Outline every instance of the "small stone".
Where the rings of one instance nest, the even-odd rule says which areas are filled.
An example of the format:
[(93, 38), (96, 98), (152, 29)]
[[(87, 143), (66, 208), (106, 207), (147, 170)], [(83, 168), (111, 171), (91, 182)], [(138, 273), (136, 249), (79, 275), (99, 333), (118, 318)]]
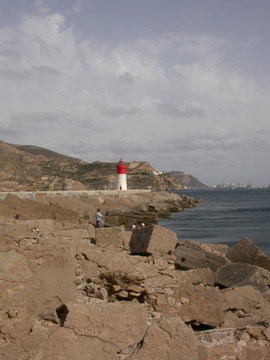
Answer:
[(170, 288), (165, 288), (165, 293), (169, 295), (173, 295), (174, 294), (174, 290)]
[(94, 293), (96, 289), (94, 285), (92, 284), (88, 284), (86, 288), (87, 295), (90, 296)]
[(85, 288), (85, 284), (84, 284), (79, 281), (75, 281), (76, 286), (77, 285), (76, 289), (79, 290), (84, 290)]
[(270, 339), (270, 328), (266, 328), (263, 332), (269, 342)]
[(18, 313), (17, 312), (16, 310), (12, 309), (8, 309), (6, 312), (9, 318), (16, 318)]
[(112, 289), (114, 292), (118, 292), (122, 289), (120, 285), (114, 285), (113, 284)]
[(45, 320), (50, 321), (54, 323), (58, 323), (59, 321), (57, 314), (55, 310), (51, 311), (47, 313), (42, 315), (42, 318)]
[(128, 291), (137, 292), (135, 293), (140, 293), (144, 291), (144, 288), (140, 286), (136, 285), (131, 285), (127, 287), (126, 290)]
[(117, 295), (122, 298), (128, 298), (129, 295), (127, 291), (123, 290), (121, 291), (117, 294)]
[(95, 295), (96, 295), (96, 297), (102, 300), (105, 300), (107, 297), (107, 293), (106, 289), (101, 289), (97, 291)]
[(185, 297), (181, 297), (180, 299), (183, 305), (184, 304), (189, 303), (189, 299)]

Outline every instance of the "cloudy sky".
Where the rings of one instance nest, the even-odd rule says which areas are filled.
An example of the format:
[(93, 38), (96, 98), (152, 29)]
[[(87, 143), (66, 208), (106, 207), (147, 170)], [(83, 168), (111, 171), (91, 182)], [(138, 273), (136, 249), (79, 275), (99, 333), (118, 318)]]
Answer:
[(252, 182), (252, 186), (268, 186), (270, 180), (270, 0), (21, 0), (0, 0), (0, 140), (15, 144), (36, 145), (91, 162), (97, 160), (115, 162), (121, 157), (126, 161), (147, 161), (158, 170), (168, 171), (179, 170), (194, 176), (207, 185), (213, 185), (228, 182), (246, 184)]

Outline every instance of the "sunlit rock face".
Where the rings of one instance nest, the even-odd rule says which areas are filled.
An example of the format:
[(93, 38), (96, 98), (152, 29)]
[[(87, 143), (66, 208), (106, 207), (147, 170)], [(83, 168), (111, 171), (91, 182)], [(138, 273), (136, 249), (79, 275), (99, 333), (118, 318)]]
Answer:
[[(68, 199), (55, 198), (51, 199), (26, 200), (9, 197), (1, 201), (0, 250), (0, 359), (29, 359), (33, 360), (62, 359), (150, 360), (155, 359), (166, 360), (253, 359), (263, 360), (270, 358), (270, 274), (267, 268), (268, 258), (258, 250), (254, 251), (254, 246), (250, 240), (240, 240), (234, 249), (196, 242), (180, 242), (174, 233), (154, 224), (146, 224), (132, 231), (128, 223), (96, 229), (91, 222), (98, 204), (106, 215), (107, 211), (139, 208), (149, 210), (149, 199), (156, 210), (163, 201), (177, 201), (176, 197), (170, 198), (160, 193), (155, 197), (149, 195), (143, 204), (143, 197), (133, 195), (119, 205), (119, 198), (102, 196), (85, 199), (74, 198)], [(247, 263), (234, 261), (243, 258), (242, 248), (246, 259), (258, 259)]]

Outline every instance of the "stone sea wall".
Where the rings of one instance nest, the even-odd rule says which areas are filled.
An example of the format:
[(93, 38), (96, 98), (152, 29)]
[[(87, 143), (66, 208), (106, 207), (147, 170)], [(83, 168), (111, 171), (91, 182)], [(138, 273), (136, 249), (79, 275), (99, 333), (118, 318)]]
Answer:
[[(224, 245), (205, 244), (177, 239), (176, 234), (154, 223), (146, 223), (146, 227), (130, 230), (129, 219), (144, 220), (144, 214), (152, 213), (166, 217), (170, 211), (179, 211), (196, 205), (196, 200), (167, 193), (138, 193), (134, 194), (97, 194), (90, 197), (69, 197), (57, 196), (52, 198), (22, 199), (10, 194), (0, 201), (0, 359), (15, 360), (125, 360), (168, 360), (261, 360), (270, 358), (270, 260), (248, 239), (241, 239), (231, 249)], [(93, 216), (98, 206), (109, 220), (124, 214), (125, 223), (97, 229), (93, 225)]]

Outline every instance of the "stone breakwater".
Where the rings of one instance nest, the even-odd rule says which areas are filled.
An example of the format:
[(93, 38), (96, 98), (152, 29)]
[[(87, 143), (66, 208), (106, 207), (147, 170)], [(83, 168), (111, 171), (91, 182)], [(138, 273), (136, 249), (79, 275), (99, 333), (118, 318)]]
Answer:
[[(182, 241), (172, 232), (155, 224), (131, 231), (129, 227), (129, 219), (141, 221), (148, 212), (168, 217), (168, 211), (178, 211), (196, 204), (196, 200), (167, 193), (137, 194), (123, 196), (102, 194), (91, 197), (59, 197), (30, 200), (7, 195), (0, 203), (0, 359), (18, 360), (104, 360), (148, 360), (152, 359), (169, 360), (265, 360), (270, 358), (270, 260), (248, 239), (241, 239), (231, 249), (224, 245), (204, 244), (192, 241)], [(114, 226), (95, 229), (92, 223), (96, 207), (100, 208)], [(123, 225), (117, 226), (116, 221), (123, 221)]]

